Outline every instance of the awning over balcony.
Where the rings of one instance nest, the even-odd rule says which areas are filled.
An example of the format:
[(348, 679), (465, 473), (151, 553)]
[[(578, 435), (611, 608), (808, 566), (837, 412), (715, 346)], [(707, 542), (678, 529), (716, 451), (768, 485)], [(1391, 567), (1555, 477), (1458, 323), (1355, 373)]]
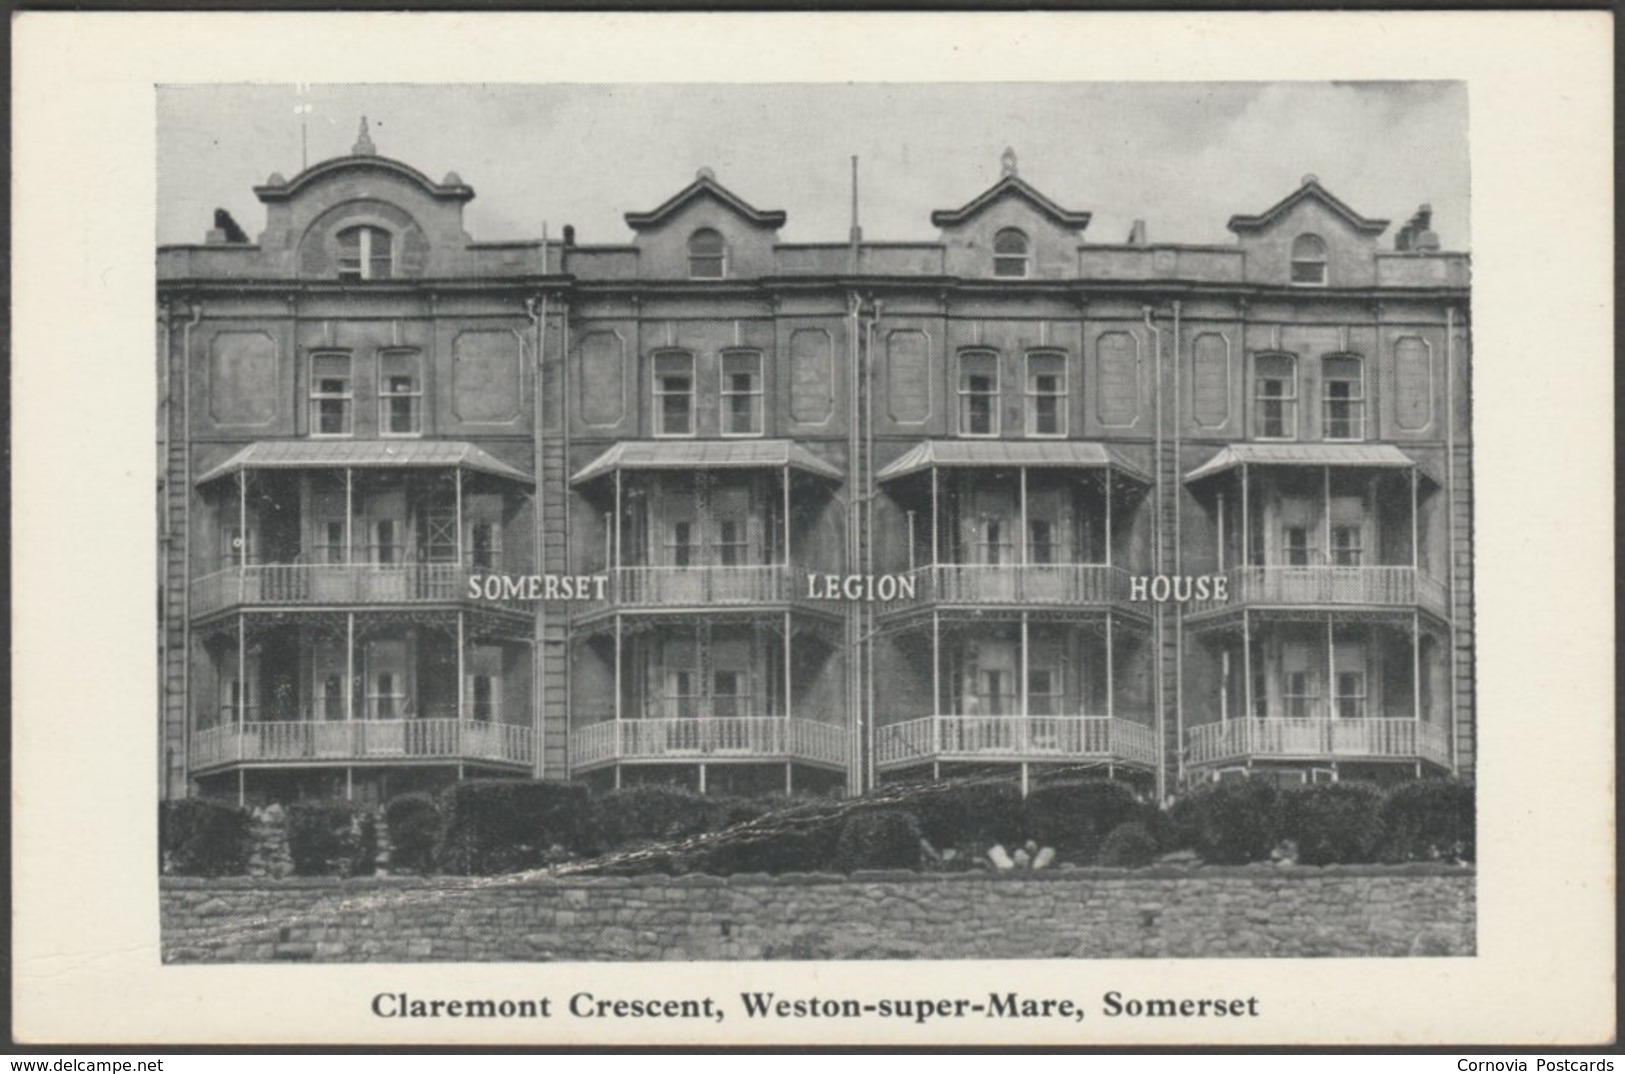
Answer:
[(1185, 475), (1185, 483), (1194, 483), (1243, 465), (1292, 466), (1322, 466), (1401, 469), (1420, 468), (1416, 461), (1395, 446), (1380, 444), (1353, 444), (1318, 443), (1314, 444), (1233, 444), (1226, 447), (1205, 463)]
[(883, 482), (934, 468), (1002, 468), (1035, 467), (1115, 470), (1139, 482), (1151, 484), (1151, 477), (1129, 461), (1115, 447), (1095, 442), (1063, 441), (929, 440), (920, 443), (880, 471), (876, 479)]
[(619, 470), (672, 470), (689, 471), (719, 469), (763, 469), (788, 467), (839, 482), (844, 477), (840, 470), (792, 441), (779, 439), (750, 440), (646, 440), (621, 442), (610, 448), (575, 474), (571, 481), (573, 485), (585, 483)]
[(528, 484), (533, 483), (530, 475), (498, 459), (472, 443), (454, 441), (337, 440), (257, 441), (197, 478), (195, 484), (201, 485), (244, 470), (267, 469), (362, 468), (380, 469), (413, 468), (455, 468), (494, 475)]

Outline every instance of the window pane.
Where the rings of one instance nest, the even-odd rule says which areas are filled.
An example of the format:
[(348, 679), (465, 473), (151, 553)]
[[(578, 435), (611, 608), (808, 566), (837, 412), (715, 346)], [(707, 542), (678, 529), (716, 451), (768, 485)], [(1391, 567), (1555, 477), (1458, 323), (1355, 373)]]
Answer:
[(1007, 228), (999, 231), (996, 235), (994, 241), (994, 253), (999, 254), (1009, 254), (1024, 255), (1028, 252), (1027, 238), (1019, 229)]

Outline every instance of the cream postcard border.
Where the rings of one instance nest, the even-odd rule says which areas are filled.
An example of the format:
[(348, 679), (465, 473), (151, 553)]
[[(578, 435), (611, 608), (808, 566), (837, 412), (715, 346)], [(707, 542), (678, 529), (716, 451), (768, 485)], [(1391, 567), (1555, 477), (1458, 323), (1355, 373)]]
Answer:
[[(1173, 1043), (1600, 1043), (1614, 1036), (1612, 481), (1612, 25), (1607, 13), (851, 14), (31, 14), (13, 16), (14, 458), (13, 1031), (21, 1042), (694, 1043), (1078, 1044)], [(1463, 80), (1468, 84), (1471, 144), (1480, 824), (1479, 955), (1468, 959), (858, 963), (163, 966), (159, 959), (155, 840), (154, 406), (154, 84), (226, 82), (946, 81)], [(718, 1027), (647, 1023), (383, 1021), (367, 1012), (369, 996), (384, 989), (442, 996), (564, 995), (581, 987), (625, 995), (730, 995), (744, 989), (856, 997), (1019, 990), (1042, 995), (1259, 995), (1264, 1017), (1241, 1024), (1090, 1018), (1079, 1026), (1002, 1022), (727, 1022)]]

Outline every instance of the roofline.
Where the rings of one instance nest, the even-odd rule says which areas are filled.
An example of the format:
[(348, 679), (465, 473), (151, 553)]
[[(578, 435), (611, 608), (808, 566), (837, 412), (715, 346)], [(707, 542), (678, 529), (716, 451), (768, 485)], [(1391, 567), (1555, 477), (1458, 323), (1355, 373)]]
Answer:
[(1063, 227), (1080, 232), (1086, 228), (1092, 217), (1091, 212), (1066, 210), (1014, 174), (1008, 175), (958, 209), (932, 211), (930, 221), (936, 227), (952, 226), (963, 222), (978, 213), (989, 204), (1008, 193), (1017, 193), (1029, 200), (1043, 213)]
[(758, 210), (713, 179), (703, 174), (656, 208), (645, 212), (628, 212), (624, 214), (625, 221), (634, 231), (642, 231), (656, 226), (683, 204), (702, 194), (709, 193), (755, 225), (776, 229), (783, 226), (788, 214), (782, 210)]
[(474, 189), (466, 184), (443, 185), (436, 183), (415, 168), (395, 159), (371, 154), (354, 154), (321, 161), (305, 169), (290, 180), (277, 184), (258, 185), (252, 188), (256, 196), (265, 203), (284, 201), (294, 196), (304, 187), (323, 178), (332, 173), (358, 167), (372, 167), (391, 172), (420, 186), (432, 197), (443, 200), (467, 202), (475, 196)]
[(1390, 221), (1386, 219), (1365, 218), (1320, 185), (1318, 181), (1310, 178), (1290, 194), (1260, 214), (1254, 215), (1241, 214), (1233, 215), (1227, 223), (1227, 228), (1238, 234), (1267, 227), (1298, 202), (1307, 197), (1316, 197), (1349, 223), (1355, 230), (1375, 236), (1380, 234), (1388, 228)]

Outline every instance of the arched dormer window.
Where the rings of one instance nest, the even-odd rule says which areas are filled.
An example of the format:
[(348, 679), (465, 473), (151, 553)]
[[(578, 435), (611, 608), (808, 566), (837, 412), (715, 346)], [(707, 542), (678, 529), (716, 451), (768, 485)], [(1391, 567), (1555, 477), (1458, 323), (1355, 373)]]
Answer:
[(1305, 233), (1294, 239), (1291, 251), (1291, 281), (1294, 285), (1307, 286), (1325, 286), (1327, 282), (1327, 255), (1325, 243), (1318, 235)]
[(1003, 228), (995, 234), (993, 246), (994, 252), (994, 275), (1000, 277), (1023, 278), (1030, 274), (1030, 244), (1026, 234), (1017, 228)]
[(393, 277), (393, 241), (390, 232), (375, 226), (362, 225), (345, 229), (337, 233), (338, 275), (341, 280), (386, 280)]
[(693, 232), (688, 243), (690, 277), (694, 279), (723, 279), (726, 274), (725, 244), (722, 235), (714, 229), (704, 228)]

